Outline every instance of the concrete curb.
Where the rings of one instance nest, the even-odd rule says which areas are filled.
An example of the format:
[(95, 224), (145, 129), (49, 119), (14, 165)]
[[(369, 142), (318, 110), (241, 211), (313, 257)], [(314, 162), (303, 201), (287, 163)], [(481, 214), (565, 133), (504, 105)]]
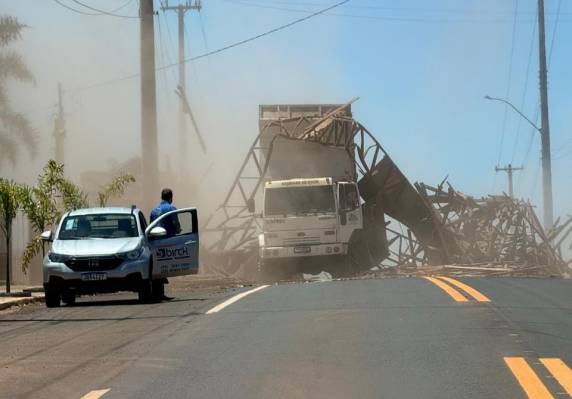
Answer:
[(8, 298), (10, 299), (4, 298), (0, 298), (0, 310), (4, 310), (9, 308), (13, 306), (23, 305), (31, 303), (40, 302), (44, 302), (44, 296), (34, 296), (30, 297)]

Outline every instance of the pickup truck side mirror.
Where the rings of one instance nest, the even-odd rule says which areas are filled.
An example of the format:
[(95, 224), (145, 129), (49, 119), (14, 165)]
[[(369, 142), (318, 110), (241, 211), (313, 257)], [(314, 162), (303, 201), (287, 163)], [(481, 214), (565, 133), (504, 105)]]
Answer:
[(254, 213), (255, 211), (255, 202), (254, 198), (249, 198), (246, 202), (249, 214), (250, 213)]
[(52, 242), (53, 241), (52, 236), (52, 232), (53, 231), (49, 230), (41, 233), (40, 237), (42, 241)]
[(340, 219), (340, 224), (344, 226), (347, 224), (347, 211), (345, 210), (341, 210), (339, 211)]
[(151, 239), (156, 239), (167, 236), (167, 232), (165, 228), (159, 226), (155, 226), (149, 231), (148, 236)]

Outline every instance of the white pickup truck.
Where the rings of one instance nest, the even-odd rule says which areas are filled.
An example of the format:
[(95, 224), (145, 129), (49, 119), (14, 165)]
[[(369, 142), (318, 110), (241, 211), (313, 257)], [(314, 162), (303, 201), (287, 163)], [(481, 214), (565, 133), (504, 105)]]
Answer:
[(330, 264), (340, 264), (335, 260), (343, 260), (348, 253), (349, 242), (354, 231), (363, 229), (363, 218), (358, 188), (356, 182), (346, 181), (336, 181), (329, 177), (268, 181), (264, 185), (263, 231), (259, 236), (259, 251), (260, 267), (266, 269), (285, 262), (280, 261), (307, 259), (318, 261), (318, 257), (335, 257)]

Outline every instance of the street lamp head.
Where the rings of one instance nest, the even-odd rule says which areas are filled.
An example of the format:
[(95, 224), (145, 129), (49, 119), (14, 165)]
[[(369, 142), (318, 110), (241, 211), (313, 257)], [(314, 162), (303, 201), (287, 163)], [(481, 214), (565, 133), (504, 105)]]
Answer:
[(492, 100), (492, 99), (489, 95), (485, 95), (484, 98), (488, 100)]

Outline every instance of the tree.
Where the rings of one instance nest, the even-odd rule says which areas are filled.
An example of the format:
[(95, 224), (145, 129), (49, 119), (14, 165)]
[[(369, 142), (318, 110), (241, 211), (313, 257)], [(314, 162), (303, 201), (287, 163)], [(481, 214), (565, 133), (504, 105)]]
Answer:
[(86, 194), (77, 186), (65, 178), (63, 164), (58, 164), (55, 160), (50, 160), (44, 167), (42, 172), (39, 176), (37, 185), (34, 187), (27, 187), (23, 189), (22, 208), (31, 224), (34, 234), (31, 240), (27, 245), (23, 254), (22, 265), (23, 270), (26, 270), (32, 260), (40, 251), (45, 255), (44, 244), (40, 236), (42, 232), (52, 227), (59, 219), (65, 211), (89, 206)]
[(7, 158), (13, 165), (16, 159), (18, 144), (23, 143), (27, 148), (31, 156), (35, 156), (37, 151), (36, 133), (25, 116), (21, 113), (12, 111), (6, 90), (6, 81), (10, 79), (15, 79), (23, 82), (34, 83), (34, 77), (25, 64), (20, 55), (12, 50), (5, 48), (12, 42), (21, 38), (21, 32), (25, 25), (21, 24), (15, 17), (9, 16), (0, 16), (0, 161)]
[(6, 268), (6, 292), (10, 294), (10, 283), (11, 277), (10, 273), (11, 269), (11, 247), (12, 225), (17, 213), (21, 206), (22, 200), (23, 186), (11, 180), (0, 178), (0, 228), (4, 233), (7, 251)]
[[(41, 252), (45, 256), (44, 243), (40, 237), (41, 233), (51, 228), (57, 223), (64, 213), (70, 210), (89, 207), (89, 202), (86, 194), (76, 185), (65, 178), (63, 165), (51, 159), (46, 165), (38, 178), (38, 184), (34, 187), (26, 187), (22, 189), (22, 207), (33, 228), (34, 235), (25, 249), (22, 261), (22, 269), (26, 270), (35, 256)], [(104, 187), (98, 196), (100, 206), (105, 206), (110, 197), (122, 195), (128, 184), (136, 180), (131, 174), (120, 174), (112, 179), (110, 183)]]
[(111, 182), (107, 185), (103, 187), (102, 191), (98, 193), (99, 206), (104, 208), (107, 204), (108, 200), (112, 197), (117, 197), (123, 195), (127, 186), (131, 183), (135, 182), (134, 176), (128, 173), (124, 173), (117, 176), (113, 178)]

